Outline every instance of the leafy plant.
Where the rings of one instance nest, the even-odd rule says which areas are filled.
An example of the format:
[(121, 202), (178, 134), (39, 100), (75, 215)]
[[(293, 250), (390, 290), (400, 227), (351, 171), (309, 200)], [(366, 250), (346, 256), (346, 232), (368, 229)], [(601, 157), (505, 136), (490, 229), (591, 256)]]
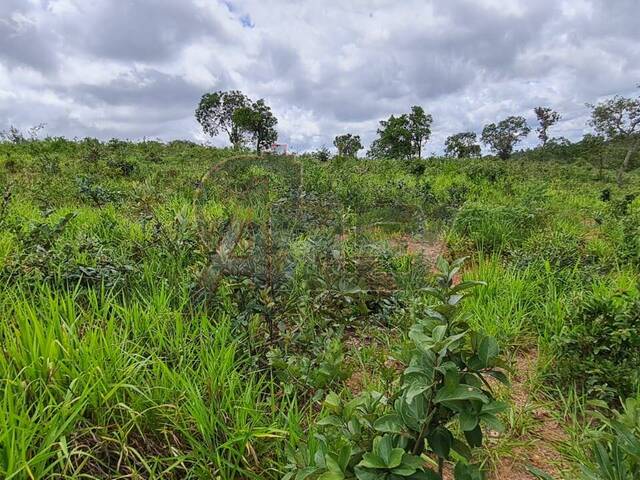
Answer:
[[(463, 260), (450, 264), (441, 258), (437, 261), (440, 272), (436, 275), (436, 286), (425, 289), (425, 293), (434, 297), (438, 303), (424, 312), (411, 327), (409, 335), (413, 345), (393, 397), (388, 399), (375, 392), (368, 392), (344, 405), (335, 394), (330, 394), (325, 402), (326, 416), (319, 421), (321, 443), (317, 443), (313, 462), (298, 462), (287, 478), (304, 479), (344, 479), (375, 480), (408, 478), (413, 479), (442, 479), (445, 460), (457, 458), (456, 479), (479, 479), (482, 475), (477, 467), (467, 463), (472, 457), (471, 448), (481, 446), (483, 438), (481, 424), (498, 431), (503, 428), (497, 416), (506, 406), (494, 398), (487, 375), (507, 383), (495, 338), (470, 331), (466, 317), (459, 311), (465, 292), (481, 282), (464, 282), (456, 284), (455, 280)], [(377, 399), (373, 409), (361, 409), (368, 397)], [(437, 473), (427, 465), (427, 458), (436, 457)], [(456, 435), (454, 425), (463, 433), (462, 439)]]
[(322, 146), (321, 148), (316, 151), (313, 155), (315, 159), (321, 162), (326, 162), (330, 160), (331, 158), (331, 154), (329, 150), (326, 146)]
[(120, 197), (121, 193), (119, 192), (97, 184), (91, 179), (87, 177), (81, 177), (76, 180), (79, 193), (81, 198), (91, 201), (96, 207), (101, 207), (108, 203), (116, 201)]
[(595, 463), (594, 467), (582, 466), (582, 475), (584, 480), (630, 480), (640, 478), (640, 398), (630, 398), (625, 401), (622, 413), (616, 412), (615, 418), (611, 420), (603, 415), (599, 415), (605, 426), (605, 431), (601, 432), (593, 446), (593, 455)]
[(626, 397), (634, 393), (640, 385), (640, 337), (636, 334), (640, 328), (640, 299), (625, 294), (615, 293), (613, 294), (590, 294), (581, 304), (571, 320), (571, 328), (567, 333), (556, 338), (556, 347), (558, 354), (554, 375), (558, 383), (564, 385), (574, 383), (591, 397), (615, 403), (619, 397)]

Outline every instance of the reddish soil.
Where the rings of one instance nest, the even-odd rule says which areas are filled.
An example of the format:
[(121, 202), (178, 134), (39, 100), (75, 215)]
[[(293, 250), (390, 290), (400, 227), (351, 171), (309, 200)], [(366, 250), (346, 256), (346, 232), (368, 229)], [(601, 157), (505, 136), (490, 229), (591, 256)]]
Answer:
[(431, 241), (420, 240), (408, 235), (404, 235), (390, 240), (390, 244), (394, 247), (404, 249), (409, 254), (420, 256), (429, 264), (435, 264), (436, 259), (440, 256), (446, 254), (446, 244), (438, 239)]
[(567, 436), (562, 427), (552, 416), (544, 406), (537, 403), (532, 396), (529, 387), (530, 380), (534, 375), (538, 359), (537, 351), (520, 352), (516, 359), (514, 368), (516, 373), (512, 378), (512, 407), (518, 412), (532, 412), (534, 419), (533, 425), (522, 437), (517, 439), (523, 441), (523, 445), (513, 448), (513, 456), (501, 459), (489, 477), (493, 480), (535, 480), (539, 478), (527, 471), (527, 466), (533, 466), (558, 479), (562, 478), (562, 472), (566, 470), (568, 466), (554, 446), (566, 440)]

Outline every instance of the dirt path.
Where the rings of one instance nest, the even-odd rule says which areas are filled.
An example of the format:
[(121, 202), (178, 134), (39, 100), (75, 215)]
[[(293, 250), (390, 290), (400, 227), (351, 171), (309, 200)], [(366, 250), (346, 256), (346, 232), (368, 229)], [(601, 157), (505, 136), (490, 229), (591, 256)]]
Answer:
[(446, 254), (447, 250), (445, 242), (440, 239), (436, 238), (430, 241), (418, 239), (409, 235), (403, 235), (403, 236), (392, 238), (389, 242), (392, 247), (402, 250), (409, 254), (420, 256), (430, 265), (434, 265), (438, 257)]
[(563, 427), (552, 416), (545, 405), (538, 402), (531, 393), (532, 383), (538, 362), (538, 353), (534, 350), (520, 352), (515, 359), (515, 373), (512, 378), (511, 398), (514, 420), (512, 424), (518, 427), (503, 434), (508, 437), (506, 441), (514, 444), (508, 456), (500, 457), (489, 478), (495, 480), (534, 480), (540, 478), (532, 473), (528, 467), (533, 467), (541, 470), (555, 479), (563, 479), (563, 474), (569, 467), (557, 449), (557, 445), (568, 439)]

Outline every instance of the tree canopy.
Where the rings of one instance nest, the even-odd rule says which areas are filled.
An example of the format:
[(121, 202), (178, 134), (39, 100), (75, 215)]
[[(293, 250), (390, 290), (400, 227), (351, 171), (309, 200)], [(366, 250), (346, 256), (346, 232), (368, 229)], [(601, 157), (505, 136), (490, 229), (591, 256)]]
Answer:
[(632, 156), (640, 147), (640, 96), (636, 98), (629, 98), (620, 96), (619, 95), (595, 105), (588, 105), (592, 108), (590, 124), (598, 134), (605, 136), (609, 140), (619, 139), (628, 142), (627, 152), (618, 174), (618, 183), (622, 183), (622, 176), (624, 171), (628, 170)]
[(510, 116), (497, 124), (493, 123), (486, 125), (483, 130), (481, 138), (482, 142), (488, 146), (502, 159), (507, 159), (511, 156), (514, 146), (530, 133), (530, 128), (527, 124), (525, 118), (521, 116)]
[(234, 148), (239, 148), (243, 145), (244, 137), (242, 131), (234, 120), (234, 113), (239, 109), (249, 106), (251, 102), (248, 97), (239, 91), (233, 91), (226, 92), (222, 91), (207, 93), (203, 95), (195, 112), (196, 119), (202, 127), (204, 132), (212, 137), (224, 132), (227, 134), (230, 142)]
[(552, 126), (556, 124), (561, 118), (560, 114), (549, 107), (543, 107), (539, 106), (534, 109), (534, 113), (535, 113), (539, 123), (539, 127), (537, 128), (538, 136), (544, 148), (549, 140), (548, 129)]
[(347, 133), (348, 134), (339, 135), (335, 137), (333, 144), (338, 150), (338, 155), (348, 157), (357, 157), (357, 152), (363, 148), (360, 136)]
[(445, 155), (450, 157), (459, 158), (464, 158), (479, 157), (481, 153), (481, 149), (479, 144), (477, 144), (477, 135), (473, 132), (461, 132), (448, 137), (445, 142)]
[(431, 115), (425, 113), (423, 108), (419, 106), (413, 106), (410, 113), (397, 116), (391, 115), (388, 120), (380, 121), (379, 127), (377, 131), (378, 137), (372, 144), (368, 154), (371, 158), (409, 158), (413, 156), (421, 157), (423, 145), (427, 142), (431, 134), (431, 126), (433, 119)]
[(255, 147), (258, 154), (263, 150), (268, 148), (277, 140), (278, 134), (275, 128), (278, 122), (276, 118), (269, 107), (262, 98), (248, 106), (245, 106), (236, 110), (233, 115), (233, 122), (240, 130), (246, 134)]

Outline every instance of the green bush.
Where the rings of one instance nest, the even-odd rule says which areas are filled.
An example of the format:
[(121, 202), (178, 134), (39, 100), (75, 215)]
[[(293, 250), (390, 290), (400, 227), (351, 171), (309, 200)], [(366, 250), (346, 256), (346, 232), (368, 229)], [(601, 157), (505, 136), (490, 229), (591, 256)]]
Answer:
[(605, 416), (598, 415), (604, 426), (604, 430), (597, 432), (593, 448), (594, 466), (582, 465), (583, 480), (612, 480), (635, 479), (640, 478), (640, 397), (626, 399), (621, 412), (616, 412), (615, 419), (611, 420)]
[(459, 211), (454, 221), (453, 230), (457, 233), (464, 235), (472, 241), (476, 247), (486, 252), (499, 251), (509, 247), (518, 246), (528, 237), (530, 231), (537, 221), (535, 213), (523, 206), (517, 205), (496, 206), (477, 203), (467, 203)]
[(640, 310), (640, 300), (637, 296), (619, 293), (609, 294), (596, 293), (589, 296), (578, 309), (570, 322), (570, 331), (556, 339), (557, 357), (555, 368), (555, 376), (558, 384), (565, 385), (575, 382), (577, 388), (591, 397), (614, 403), (621, 397), (627, 397), (637, 392), (640, 385)]

